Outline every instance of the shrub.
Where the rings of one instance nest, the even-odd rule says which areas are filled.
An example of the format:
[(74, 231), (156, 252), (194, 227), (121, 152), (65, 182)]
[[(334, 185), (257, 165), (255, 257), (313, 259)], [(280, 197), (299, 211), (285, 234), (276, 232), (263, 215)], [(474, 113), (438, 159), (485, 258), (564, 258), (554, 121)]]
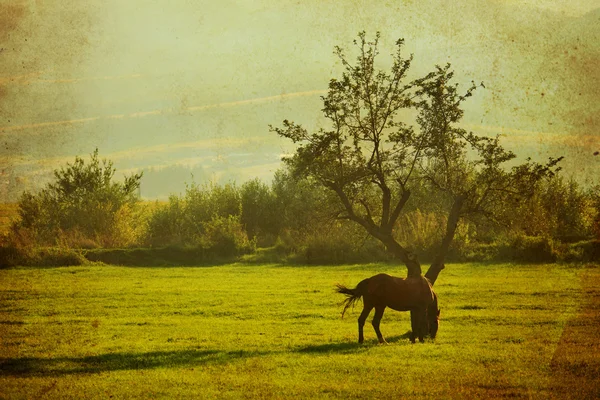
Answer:
[(241, 221), (249, 237), (256, 238), (258, 243), (263, 246), (274, 246), (280, 227), (280, 213), (277, 209), (276, 197), (269, 187), (258, 179), (254, 179), (243, 184), (240, 191), (241, 199)]
[(124, 182), (112, 182), (115, 171), (111, 162), (106, 160), (99, 161), (97, 148), (88, 163), (77, 156), (74, 163), (55, 171), (55, 181), (47, 185), (37, 194), (26, 192), (21, 196), (19, 203), (19, 220), (12, 225), (11, 230), (13, 234), (19, 236), (21, 230), (27, 231), (37, 245), (54, 246), (62, 241), (70, 246), (85, 242), (87, 246), (104, 245), (122, 245), (132, 241), (134, 235), (128, 235), (125, 227), (131, 224), (132, 209), (137, 200), (136, 193), (142, 174), (133, 175), (125, 178)]
[(442, 236), (445, 230), (446, 221), (446, 217), (438, 213), (432, 212), (423, 212), (419, 209), (416, 209), (400, 216), (395, 228), (394, 234), (398, 241), (414, 251), (427, 257), (427, 254), (432, 253), (441, 241)]
[(555, 262), (557, 259), (557, 253), (555, 250), (555, 243), (551, 238), (543, 237), (518, 235), (515, 237), (510, 245), (511, 259), (515, 261), (528, 262)]
[(502, 246), (500, 243), (469, 243), (468, 245), (464, 246), (458, 254), (454, 254), (454, 258), (450, 261), (486, 261), (484, 262), (493, 261), (507, 261), (509, 259), (501, 260)]
[(14, 243), (3, 243), (0, 247), (0, 267), (29, 266), (67, 266), (82, 265), (87, 263), (86, 259), (79, 251), (67, 248), (57, 247), (42, 247), (38, 248), (30, 247), (22, 247)]
[(183, 248), (171, 246), (160, 248), (142, 248), (120, 249), (93, 249), (85, 252), (86, 259), (95, 262), (100, 262), (115, 265), (142, 266), (186, 265), (197, 265), (203, 261), (203, 257), (202, 250), (190, 248)]
[[(195, 184), (187, 185), (185, 196), (170, 196), (167, 204), (157, 206), (148, 218), (144, 242), (149, 245), (155, 247), (171, 246), (208, 248), (217, 243), (222, 243), (226, 240), (232, 240), (230, 248), (245, 248), (241, 234), (244, 230), (239, 221), (241, 203), (238, 191), (232, 183), (221, 187), (211, 184), (202, 187)], [(223, 244), (222, 250), (229, 245)], [(243, 236), (247, 242), (247, 236)]]
[(301, 261), (310, 264), (337, 264), (366, 262), (386, 260), (390, 257), (381, 244), (375, 239), (364, 234), (357, 225), (346, 223), (336, 223), (328, 226), (323, 226), (323, 229), (308, 236), (303, 243), (301, 253)]
[(155, 247), (160, 247), (174, 245), (181, 245), (185, 243), (193, 242), (192, 232), (187, 225), (185, 219), (185, 203), (178, 196), (171, 195), (167, 204), (163, 205), (158, 204), (148, 219), (144, 242), (149, 245)]
[(277, 253), (281, 255), (296, 255), (300, 253), (303, 249), (302, 245), (305, 240), (305, 238), (296, 231), (288, 229), (284, 229), (278, 236), (275, 242), (274, 247)]
[(113, 216), (112, 230), (102, 242), (111, 247), (130, 247), (138, 245), (143, 241), (147, 227), (147, 221), (149, 217), (149, 213), (146, 207), (142, 207), (139, 203), (127, 203), (118, 210)]
[(345, 237), (327, 232), (329, 233), (316, 234), (310, 237), (307, 241), (303, 256), (305, 262), (309, 264), (337, 264), (346, 263), (356, 259), (354, 248), (352, 241)]
[(560, 254), (560, 261), (571, 262), (600, 262), (600, 240), (587, 240), (569, 244), (565, 246), (566, 248), (562, 254)]
[(249, 239), (241, 224), (239, 216), (230, 216), (226, 217), (215, 217), (204, 224), (204, 231), (205, 231), (203, 247), (208, 249), (213, 254), (220, 256), (237, 255), (249, 253), (255, 251), (256, 247), (255, 241)]
[(76, 250), (58, 247), (45, 247), (37, 250), (35, 259), (33, 260), (37, 266), (72, 266), (83, 265), (88, 262), (80, 252)]

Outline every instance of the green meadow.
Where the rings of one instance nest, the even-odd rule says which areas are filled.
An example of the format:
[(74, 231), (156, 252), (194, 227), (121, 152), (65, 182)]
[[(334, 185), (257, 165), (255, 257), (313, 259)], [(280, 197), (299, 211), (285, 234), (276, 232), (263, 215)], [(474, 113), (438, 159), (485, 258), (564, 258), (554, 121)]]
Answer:
[(599, 395), (600, 349), (598, 327), (600, 320), (600, 269), (596, 266), (483, 264), (448, 264), (435, 286), (440, 299), (441, 321), (438, 337), (423, 344), (409, 343), (410, 314), (386, 310), (381, 327), (389, 345), (378, 345), (370, 323), (365, 326), (366, 344), (357, 344), (357, 322), (360, 306), (340, 319), (342, 296), (332, 290), (337, 282), (353, 287), (361, 280), (381, 271), (404, 277), (405, 268), (384, 264), (313, 267), (235, 264), (194, 267), (124, 267), (103, 265), (49, 268), (16, 268), (0, 270), (0, 399), (67, 398), (228, 398), (345, 398), (435, 398), (585, 398)]

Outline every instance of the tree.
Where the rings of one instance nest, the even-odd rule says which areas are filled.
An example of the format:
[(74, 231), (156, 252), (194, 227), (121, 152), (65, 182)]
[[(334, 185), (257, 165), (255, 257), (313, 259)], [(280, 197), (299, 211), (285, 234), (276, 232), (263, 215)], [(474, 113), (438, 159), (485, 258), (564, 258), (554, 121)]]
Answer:
[(593, 225), (592, 229), (594, 232), (597, 240), (600, 241), (600, 184), (598, 184), (593, 187), (589, 189), (587, 195), (591, 202), (593, 209), (594, 216), (593, 217)]
[(273, 208), (277, 217), (277, 233), (281, 234), (283, 230), (294, 231), (301, 239), (305, 239), (316, 231), (321, 230), (329, 214), (328, 205), (330, 203), (326, 189), (312, 179), (297, 179), (289, 170), (281, 169), (276, 171), (271, 187), (274, 198), (274, 203)]
[(24, 192), (19, 202), (19, 210), (20, 220), (13, 226), (13, 230), (26, 229), (34, 233), (38, 242), (53, 244), (61, 232), (75, 231), (93, 240), (103, 236), (109, 241), (115, 227), (116, 219), (123, 207), (132, 205), (138, 200), (137, 191), (143, 173), (136, 174), (126, 177), (123, 182), (113, 182), (115, 170), (111, 161), (99, 160), (97, 148), (92, 154), (88, 163), (78, 156), (73, 163), (54, 171), (55, 180), (36, 194)]
[(152, 246), (165, 246), (169, 245), (209, 247), (215, 236), (215, 232), (222, 228), (228, 232), (243, 231), (241, 223), (241, 212), (242, 206), (240, 190), (232, 182), (221, 186), (211, 182), (203, 185), (192, 182), (191, 184), (187, 184), (184, 196), (171, 195), (167, 204), (159, 205), (150, 216), (146, 233), (146, 242)]
[(273, 193), (267, 185), (257, 178), (244, 183), (240, 189), (241, 207), (241, 215), (240, 219), (249, 237), (256, 237), (259, 243), (266, 243), (271, 245), (279, 230), (277, 221), (278, 217), (275, 211), (275, 198)]
[(514, 211), (508, 212), (503, 221), (515, 231), (530, 236), (540, 236), (557, 239), (563, 242), (573, 242), (586, 239), (594, 236), (594, 219), (596, 215), (596, 208), (594, 204), (593, 188), (583, 189), (573, 178), (566, 180), (560, 174), (551, 178), (539, 181), (536, 186), (536, 193), (526, 201), (519, 204)]
[[(464, 94), (459, 94), (457, 85), (451, 82), (453, 75), (450, 66), (438, 67), (423, 78), (405, 82), (413, 56), (403, 58), (403, 39), (397, 40), (389, 72), (377, 69), (375, 61), (378, 54), (379, 32), (371, 42), (362, 31), (354, 42), (358, 52), (356, 63), (352, 65), (341, 48), (336, 46), (335, 51), (345, 70), (340, 79), (330, 79), (328, 94), (322, 97), (323, 105), (322, 112), (330, 125), (311, 134), (299, 124), (284, 119), (282, 128), (271, 126), (271, 130), (297, 144), (296, 152), (283, 160), (295, 175), (309, 177), (335, 193), (337, 200), (337, 217), (354, 221), (383, 243), (389, 252), (406, 265), (409, 277), (420, 276), (422, 272), (418, 258), (394, 237), (393, 230), (410, 198), (412, 186), (427, 185), (434, 195), (445, 196), (448, 205), (446, 231), (441, 241), (437, 255), (426, 276), (435, 283), (461, 218), (477, 215), (493, 216), (497, 208), (506, 201), (526, 195), (540, 178), (551, 173), (559, 159), (542, 165), (529, 161), (508, 171), (502, 166), (515, 155), (504, 150), (496, 138), (481, 137), (455, 126), (463, 116), (461, 105), (478, 88), (474, 83)], [(406, 122), (406, 111), (416, 112), (416, 128)]]
[(461, 95), (457, 85), (452, 83), (453, 74), (448, 63), (445, 67), (438, 67), (424, 78), (415, 81), (415, 100), (413, 104), (418, 111), (417, 122), (420, 128), (419, 136), (421, 155), (414, 161), (417, 168), (415, 178), (423, 179), (433, 192), (448, 198), (450, 206), (448, 211), (446, 229), (433, 262), (425, 275), (433, 284), (444, 267), (444, 261), (455, 234), (459, 222), (463, 219), (469, 219), (477, 223), (480, 217), (496, 219), (506, 205), (518, 203), (523, 198), (531, 197), (534, 193), (538, 182), (544, 178), (552, 176), (560, 169), (557, 165), (563, 157), (551, 158), (544, 166), (529, 159), (524, 163), (508, 169), (504, 165), (516, 157), (514, 153), (506, 150), (501, 146), (498, 135), (494, 138), (476, 135), (457, 126), (463, 115), (461, 104), (474, 93), (477, 87), (474, 83)]

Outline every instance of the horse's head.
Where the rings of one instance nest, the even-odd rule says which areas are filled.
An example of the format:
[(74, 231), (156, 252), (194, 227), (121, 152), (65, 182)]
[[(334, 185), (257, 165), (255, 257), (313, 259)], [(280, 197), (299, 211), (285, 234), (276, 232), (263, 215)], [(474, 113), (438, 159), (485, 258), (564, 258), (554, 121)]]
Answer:
[(428, 332), (431, 338), (435, 338), (439, 327), (439, 325), (440, 309), (436, 307), (428, 311), (427, 319), (428, 325)]

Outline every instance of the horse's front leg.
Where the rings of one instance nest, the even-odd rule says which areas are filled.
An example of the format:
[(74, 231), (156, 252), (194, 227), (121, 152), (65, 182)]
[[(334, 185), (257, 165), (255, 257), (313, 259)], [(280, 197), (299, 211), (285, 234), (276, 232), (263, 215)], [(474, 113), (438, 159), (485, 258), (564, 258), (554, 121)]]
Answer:
[(362, 311), (358, 319), (358, 342), (362, 344), (364, 341), (364, 336), (363, 329), (367, 318), (373, 307), (365, 303)]
[(377, 335), (380, 344), (381, 343), (387, 343), (384, 338), (380, 330), (380, 323), (386, 307), (384, 306), (376, 306), (375, 309), (375, 314), (373, 319), (372, 322), (373, 327)]
[(426, 320), (426, 312), (424, 308), (416, 308), (411, 310), (411, 327), (412, 331), (410, 337), (410, 341), (414, 343), (417, 336), (422, 344), (424, 341), (424, 337), (426, 329), (424, 325)]

